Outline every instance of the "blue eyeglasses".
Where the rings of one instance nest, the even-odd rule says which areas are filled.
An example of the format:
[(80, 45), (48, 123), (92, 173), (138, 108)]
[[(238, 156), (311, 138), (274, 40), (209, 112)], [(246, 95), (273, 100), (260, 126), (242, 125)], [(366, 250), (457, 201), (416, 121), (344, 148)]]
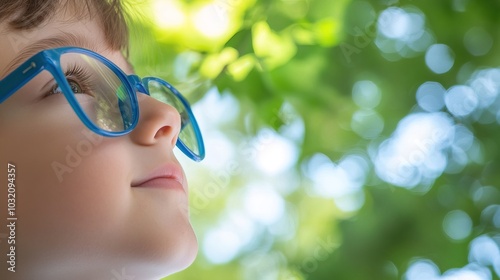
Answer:
[(2, 80), (0, 80), (0, 104), (33, 79), (44, 70), (49, 71), (55, 80), (49, 87), (48, 94), (62, 93), (79, 118), (89, 129), (102, 136), (113, 137), (125, 135), (136, 127), (139, 117), (139, 108), (136, 91), (146, 94), (175, 108), (181, 116), (181, 129), (176, 146), (186, 155), (195, 161), (201, 161), (205, 155), (205, 151), (202, 136), (195, 118), (186, 99), (169, 83), (159, 78), (153, 77), (148, 77), (141, 79), (135, 75), (127, 75), (113, 63), (101, 55), (86, 49), (74, 47), (64, 47), (60, 48), (44, 50), (33, 56)]

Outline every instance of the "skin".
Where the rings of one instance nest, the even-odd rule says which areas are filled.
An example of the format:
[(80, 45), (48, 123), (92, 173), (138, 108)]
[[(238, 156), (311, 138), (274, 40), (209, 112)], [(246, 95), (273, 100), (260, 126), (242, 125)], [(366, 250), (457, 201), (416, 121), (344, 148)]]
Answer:
[[(0, 279), (116, 279), (129, 279), (157, 279), (183, 269), (191, 264), (196, 256), (198, 245), (187, 214), (188, 205), (187, 182), (181, 182), (185, 189), (146, 188), (132, 187), (132, 182), (145, 177), (161, 165), (168, 163), (178, 164), (173, 152), (180, 127), (180, 117), (175, 109), (143, 94), (139, 94), (140, 116), (138, 125), (130, 134), (120, 137), (101, 137), (87, 129), (70, 107), (63, 95), (40, 100), (42, 93), (30, 90), (35, 80), (30, 85), (13, 95), (0, 105), (0, 190), (2, 227), (0, 233), (6, 235), (7, 161), (16, 164), (16, 273), (6, 271), (7, 239), (0, 239), (2, 265), (0, 272)], [(53, 37), (65, 32), (75, 35), (94, 47), (99, 53), (112, 61), (128, 74), (133, 73), (120, 51), (108, 49), (103, 32), (97, 21), (85, 19), (74, 20), (70, 13), (58, 11), (49, 22), (31, 30), (22, 32), (22, 37), (8, 29), (5, 23), (0, 24), (0, 38), (10, 38), (0, 41), (0, 78), (6, 75), (6, 67), (22, 50), (40, 40)], [(61, 181), (52, 167), (54, 162), (65, 164), (69, 153), (68, 148), (75, 150), (84, 143), (91, 143), (89, 152), (81, 156), (81, 161), (64, 174)]]

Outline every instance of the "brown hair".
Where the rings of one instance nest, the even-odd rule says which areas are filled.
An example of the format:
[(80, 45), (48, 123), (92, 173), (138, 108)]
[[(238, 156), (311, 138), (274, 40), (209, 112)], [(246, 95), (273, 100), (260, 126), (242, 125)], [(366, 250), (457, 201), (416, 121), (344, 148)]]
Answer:
[(60, 5), (70, 5), (76, 13), (77, 18), (96, 15), (103, 29), (107, 42), (112, 49), (123, 51), (126, 56), (128, 53), (128, 31), (123, 6), (120, 0), (19, 0), (0, 0), (0, 21), (8, 21), (8, 26), (14, 30), (29, 30), (39, 26), (51, 18), (60, 8), (65, 8)]

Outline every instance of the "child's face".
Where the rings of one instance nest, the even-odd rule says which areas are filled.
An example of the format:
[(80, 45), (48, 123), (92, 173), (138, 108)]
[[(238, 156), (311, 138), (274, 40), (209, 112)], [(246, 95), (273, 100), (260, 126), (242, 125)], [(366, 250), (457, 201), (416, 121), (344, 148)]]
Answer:
[[(180, 166), (172, 153), (180, 127), (180, 119), (175, 109), (143, 94), (138, 94), (140, 109), (139, 123), (132, 132), (124, 136), (111, 138), (99, 136), (84, 126), (62, 95), (48, 99), (40, 99), (41, 92), (23, 90), (13, 95), (0, 105), (0, 182), (7, 182), (7, 163), (12, 162), (16, 167), (16, 248), (18, 267), (16, 275), (20, 277), (32, 272), (41, 280), (45, 274), (49, 278), (78, 279), (78, 273), (89, 279), (111, 279), (116, 272), (145, 279), (163, 276), (184, 268), (193, 261), (197, 251), (197, 243), (187, 213), (188, 206), (187, 183), (182, 175), (182, 188), (172, 180), (171, 185), (163, 188), (141, 187), (131, 187), (134, 183), (149, 176), (153, 171), (164, 165)], [(36, 45), (38, 41), (69, 33), (92, 45), (99, 53), (112, 61), (128, 74), (133, 71), (119, 51), (111, 50), (107, 47), (103, 32), (96, 19), (75, 21), (68, 20), (59, 13), (46, 24), (29, 31), (16, 32), (8, 31), (6, 24), (0, 24), (0, 79), (13, 69), (5, 69), (23, 51)], [(1, 200), (7, 201), (7, 189), (4, 185), (1, 189)], [(29, 88), (39, 88), (35, 80), (29, 84)], [(2, 220), (6, 221), (6, 209), (2, 209)], [(69, 44), (63, 43), (44, 48), (52, 48)], [(6, 252), (6, 242), (2, 242), (2, 252)]]

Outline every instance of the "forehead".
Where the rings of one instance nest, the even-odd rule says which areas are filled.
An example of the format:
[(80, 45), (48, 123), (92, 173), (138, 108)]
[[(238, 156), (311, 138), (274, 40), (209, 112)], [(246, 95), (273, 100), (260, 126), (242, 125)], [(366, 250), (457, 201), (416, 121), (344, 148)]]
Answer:
[(4, 38), (0, 43), (0, 49), (3, 53), (0, 57), (0, 79), (16, 68), (19, 64), (40, 51), (46, 49), (67, 46), (75, 46), (90, 49), (111, 59), (113, 55), (115, 62), (127, 72), (131, 70), (128, 63), (119, 51), (114, 51), (109, 48), (102, 28), (96, 20), (82, 19), (75, 19), (64, 15), (56, 14), (53, 18), (46, 23), (38, 27), (28, 30), (13, 30), (9, 29), (4, 21), (0, 25), (0, 37)]

